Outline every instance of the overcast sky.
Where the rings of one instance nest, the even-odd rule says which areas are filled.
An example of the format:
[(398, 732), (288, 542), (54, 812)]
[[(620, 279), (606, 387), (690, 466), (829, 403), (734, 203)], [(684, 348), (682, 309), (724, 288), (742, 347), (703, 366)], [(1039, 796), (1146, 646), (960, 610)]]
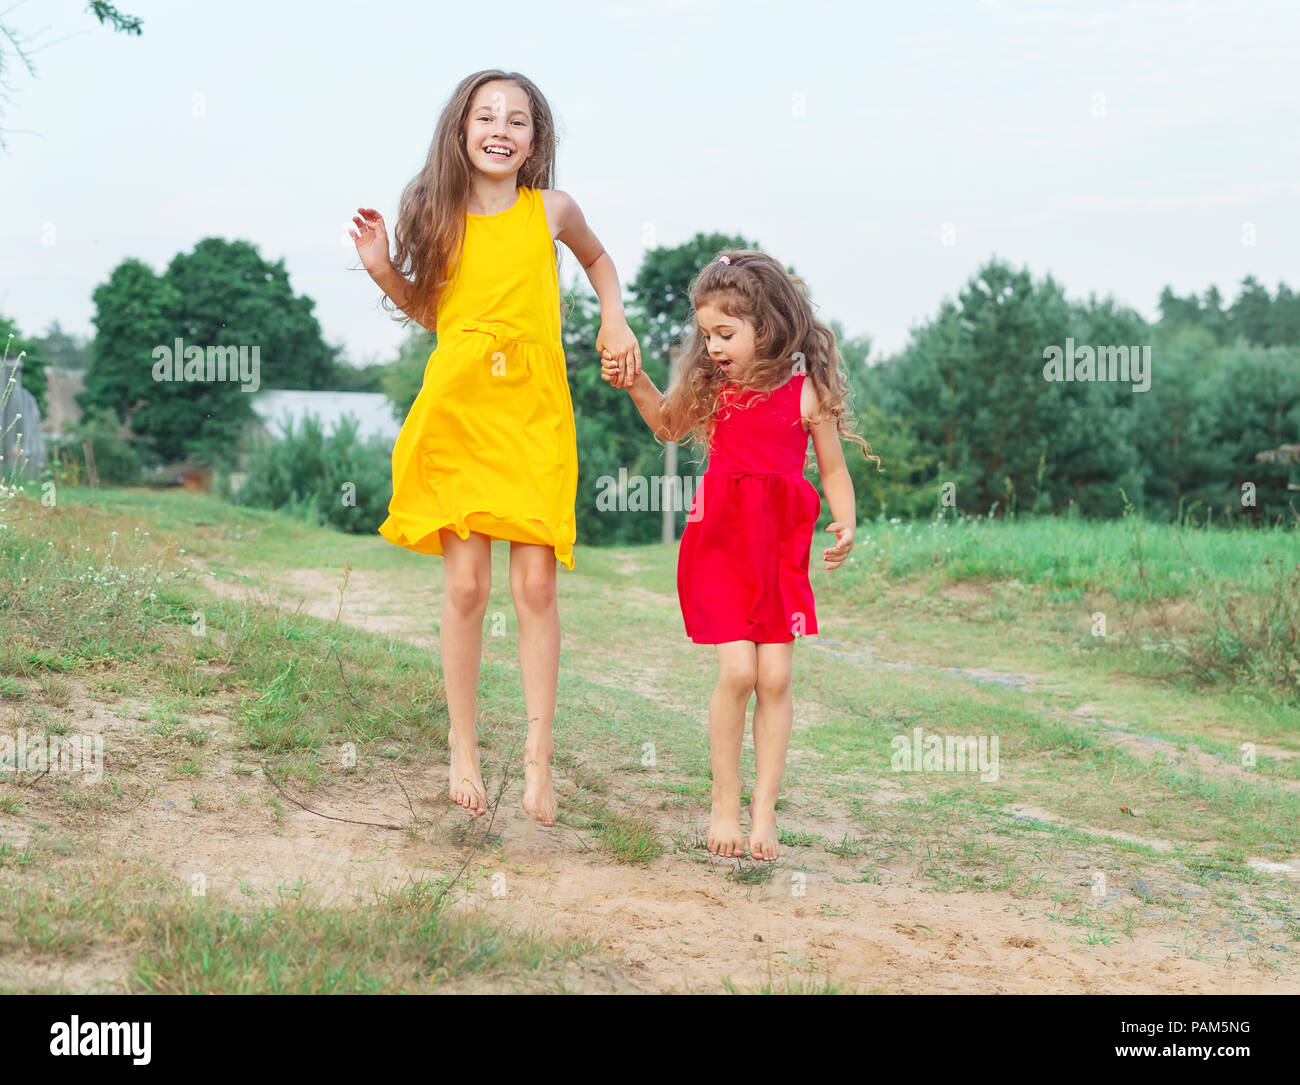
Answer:
[[(35, 79), (10, 63), (0, 171), (0, 311), (36, 335), (57, 318), (69, 332), (91, 334), (92, 292), (122, 258), (139, 257), (157, 269), (207, 235), (251, 240), (268, 260), (285, 259), (295, 292), (313, 297), (323, 332), (355, 365), (387, 360), (403, 333), (377, 306), (378, 292), (357, 263), (344, 229), (355, 206), (376, 206), (392, 226), (401, 189), (422, 164), (442, 105), (460, 77), (484, 67), (524, 72), (547, 95), (559, 127), (557, 184), (574, 196), (628, 283), (647, 241), (672, 246), (703, 230), (750, 236), (806, 278), (823, 315), (891, 352), (992, 254), (1057, 278), (1072, 296), (1109, 293), (1151, 317), (1161, 287), (1200, 292), (1213, 282), (1231, 296), (1245, 274), (1300, 287), (1300, 16), (1293, 1), (1039, 3), (1016, 0), (840, 4), (809, 2), (489, 3), (120, 0), (119, 9), (144, 18), (142, 37), (112, 33), (86, 14), (84, 0), (0, 0), (0, 23), (34, 41)], [(580, 268), (566, 251), (560, 270), (565, 285)]]

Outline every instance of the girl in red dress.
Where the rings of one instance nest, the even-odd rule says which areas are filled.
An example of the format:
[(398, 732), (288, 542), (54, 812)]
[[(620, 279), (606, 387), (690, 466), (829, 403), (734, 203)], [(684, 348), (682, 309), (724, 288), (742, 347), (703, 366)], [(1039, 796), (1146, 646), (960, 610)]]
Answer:
[[(855, 441), (879, 465), (865, 441), (852, 430), (852, 416), (844, 402), (848, 392), (833, 333), (816, 318), (804, 289), (776, 260), (758, 251), (728, 250), (707, 266), (691, 285), (694, 319), (667, 394), (661, 394), (643, 371), (621, 379), (617, 360), (605, 358), (601, 376), (615, 386), (625, 386), (657, 438), (677, 440), (689, 434), (708, 447), (708, 462), (680, 542), (677, 585), (686, 633), (696, 643), (716, 645), (720, 675), (710, 703), (710, 752), (713, 782), (708, 848), (716, 855), (773, 861), (780, 853), (775, 811), (793, 717), (791, 669), (794, 638), (817, 632), (815, 603), (808, 576), (813, 534), (821, 503), (816, 489), (803, 475), (810, 434), (833, 521), (827, 526), (836, 542), (822, 552), (825, 570), (839, 567), (852, 549), (856, 521), (854, 493), (839, 438)], [(741, 829), (739, 764), (748, 702), (757, 693), (753, 722), (756, 774), (748, 842)]]

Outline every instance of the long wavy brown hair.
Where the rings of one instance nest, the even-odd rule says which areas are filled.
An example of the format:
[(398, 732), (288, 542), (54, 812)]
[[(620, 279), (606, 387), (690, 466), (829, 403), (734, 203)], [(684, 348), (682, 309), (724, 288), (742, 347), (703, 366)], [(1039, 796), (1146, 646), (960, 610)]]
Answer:
[(709, 304), (754, 326), (756, 356), (746, 372), (733, 379), (711, 359), (695, 318), (689, 319), (663, 408), (674, 429), (690, 426), (690, 440), (708, 449), (724, 386), (760, 392), (753, 401), (760, 401), (798, 372), (806, 372), (820, 395), (821, 410), (814, 423), (833, 416), (839, 436), (860, 445), (867, 459), (875, 460), (878, 472), (883, 469), (868, 444), (854, 429), (854, 416), (848, 401), (850, 390), (833, 330), (816, 318), (805, 283), (789, 274), (779, 262), (759, 250), (726, 250), (699, 272), (689, 288), (692, 311)]
[(556, 134), (550, 106), (536, 85), (521, 73), (493, 69), (474, 72), (460, 81), (441, 113), (423, 168), (404, 188), (393, 233), (396, 251), (395, 268), (414, 285), (409, 312), (401, 313), (386, 295), (380, 303), (405, 325), (414, 318), (427, 327), (433, 327), (442, 290), (450, 283), (462, 249), (472, 170), (465, 144), (465, 124), (475, 95), (484, 84), (498, 80), (513, 83), (528, 95), (532, 112), (533, 150), (520, 168), (516, 180), (518, 187), (554, 189)]

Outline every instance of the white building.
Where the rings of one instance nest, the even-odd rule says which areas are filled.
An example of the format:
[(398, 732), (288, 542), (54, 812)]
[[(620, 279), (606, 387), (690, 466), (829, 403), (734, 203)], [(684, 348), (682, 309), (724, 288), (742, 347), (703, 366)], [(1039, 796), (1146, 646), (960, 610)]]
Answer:
[(400, 430), (400, 421), (395, 418), (391, 402), (382, 393), (266, 389), (253, 395), (252, 406), (266, 432), (273, 437), (282, 437), (285, 422), (291, 418), (295, 425), (301, 425), (301, 420), (308, 414), (315, 416), (325, 434), (329, 434), (345, 416), (350, 415), (358, 422), (358, 437), (364, 440), (375, 435), (394, 442)]

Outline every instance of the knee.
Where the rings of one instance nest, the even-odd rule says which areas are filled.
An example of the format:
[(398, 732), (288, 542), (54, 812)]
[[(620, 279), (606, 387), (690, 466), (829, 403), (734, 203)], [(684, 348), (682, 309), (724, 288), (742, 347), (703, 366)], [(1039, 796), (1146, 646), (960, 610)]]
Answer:
[(553, 570), (528, 570), (511, 579), (512, 594), (517, 608), (522, 608), (535, 613), (546, 612), (555, 605), (557, 596), (556, 582)]
[(470, 616), (485, 611), (489, 596), (490, 584), (486, 579), (476, 574), (466, 574), (448, 578), (445, 587), (447, 604), (452, 608), (454, 612), (463, 616)]
[(751, 663), (729, 662), (721, 667), (719, 677), (719, 684), (722, 689), (735, 696), (742, 696), (747, 697), (755, 691), (757, 673), (755, 665)]
[(764, 698), (781, 699), (787, 694), (791, 686), (791, 674), (789, 669), (781, 665), (759, 666), (756, 682), (757, 695)]

